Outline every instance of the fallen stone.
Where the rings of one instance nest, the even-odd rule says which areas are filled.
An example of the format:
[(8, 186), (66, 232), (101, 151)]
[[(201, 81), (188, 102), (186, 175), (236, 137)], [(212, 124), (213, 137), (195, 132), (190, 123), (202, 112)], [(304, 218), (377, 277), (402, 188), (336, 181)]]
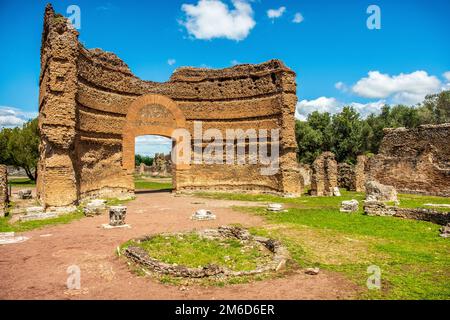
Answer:
[(56, 218), (58, 217), (58, 214), (51, 212), (43, 213), (45, 212), (42, 212), (38, 213), (33, 213), (22, 215), (19, 217), (19, 221), (23, 222), (28, 221), (42, 220)]
[(310, 275), (318, 275), (320, 271), (321, 270), (317, 267), (315, 268), (308, 268), (305, 270), (305, 274)]
[(333, 196), (335, 196), (340, 197), (341, 195), (339, 188), (340, 187), (334, 187), (333, 190)]
[(131, 228), (131, 226), (127, 224), (113, 226), (109, 224), (102, 224), (102, 228), (106, 229), (110, 229), (125, 228)]
[(84, 214), (87, 216), (91, 216), (100, 215), (104, 213), (106, 213), (107, 208), (106, 205), (106, 200), (100, 199), (96, 199), (87, 203), (85, 207), (83, 209)]
[(192, 220), (200, 220), (198, 221), (205, 220), (212, 220), (216, 219), (216, 215), (214, 215), (211, 211), (203, 209), (199, 209), (201, 210), (197, 210), (191, 217)]
[(24, 190), (19, 190), (18, 195), (19, 199), (32, 199), (32, 190), (28, 189), (22, 189)]
[(29, 237), (21, 236), (15, 236), (15, 233), (13, 232), (6, 232), (4, 233), (0, 233), (0, 245), (12, 244), (16, 243), (20, 243), (25, 241), (29, 239)]
[(29, 207), (25, 209), (26, 213), (27, 214), (42, 213), (44, 212), (44, 208), (39, 206), (34, 206), (36, 207)]
[(374, 180), (366, 181), (365, 187), (366, 191), (366, 200), (370, 201), (393, 202), (397, 204), (399, 203), (397, 196), (397, 192), (395, 188), (391, 186), (384, 185)]
[(448, 225), (442, 227), (439, 231), (440, 231), (440, 236), (444, 238), (450, 238), (450, 223), (446, 224)]
[(118, 226), (125, 225), (125, 219), (127, 211), (127, 207), (125, 206), (111, 206), (109, 209), (110, 222), (109, 223), (110, 226)]
[(340, 209), (340, 212), (349, 212), (347, 213), (353, 212), (357, 212), (359, 208), (359, 203), (357, 200), (353, 199), (352, 200), (346, 201), (342, 201)]
[(274, 203), (272, 204), (268, 204), (267, 209), (269, 211), (277, 212), (282, 210), (283, 208), (282, 204)]

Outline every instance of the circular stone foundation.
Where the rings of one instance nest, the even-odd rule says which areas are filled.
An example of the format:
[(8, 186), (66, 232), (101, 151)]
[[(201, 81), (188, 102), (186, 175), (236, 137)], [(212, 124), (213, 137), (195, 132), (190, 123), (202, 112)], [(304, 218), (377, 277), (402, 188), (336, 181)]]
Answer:
[[(219, 276), (224, 276), (226, 277), (255, 275), (283, 269), (289, 256), (288, 251), (283, 247), (279, 241), (263, 237), (251, 235), (247, 230), (239, 227), (229, 226), (223, 226), (216, 229), (209, 229), (184, 234), (180, 233), (169, 233), (147, 236), (131, 240), (122, 250), (123, 255), (135, 263), (150, 271), (165, 275), (170, 275), (175, 277), (192, 278), (203, 278)], [(148, 243), (157, 237), (163, 237), (168, 240), (171, 237), (177, 237), (182, 240), (184, 236), (193, 234), (208, 241), (210, 240), (221, 243), (231, 240), (240, 245), (254, 248), (259, 247), (271, 256), (262, 264), (257, 264), (255, 268), (250, 270), (233, 270), (225, 266), (211, 263), (203, 266), (191, 267), (174, 263), (167, 263), (150, 256), (148, 250), (144, 250), (144, 244)], [(242, 248), (240, 252), (246, 252)]]

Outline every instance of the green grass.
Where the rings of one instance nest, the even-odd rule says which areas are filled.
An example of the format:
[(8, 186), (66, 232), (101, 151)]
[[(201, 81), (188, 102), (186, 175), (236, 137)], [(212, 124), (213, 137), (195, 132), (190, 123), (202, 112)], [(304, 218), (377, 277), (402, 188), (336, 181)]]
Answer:
[(271, 261), (271, 253), (265, 249), (260, 250), (260, 245), (256, 244), (246, 245), (235, 239), (215, 240), (205, 239), (194, 233), (190, 233), (185, 235), (169, 236), (159, 235), (141, 243), (129, 242), (125, 246), (134, 245), (139, 246), (148, 252), (150, 256), (166, 263), (182, 265), (193, 268), (205, 266), (209, 264), (213, 264), (225, 267), (235, 271), (246, 271), (256, 269), (258, 265)]
[(407, 208), (424, 208), (431, 209), (444, 212), (450, 212), (450, 208), (442, 208), (427, 206), (424, 205), (429, 203), (434, 204), (450, 204), (450, 198), (446, 198), (433, 196), (427, 196), (407, 194), (399, 194), (400, 202), (400, 207)]
[(76, 212), (62, 215), (58, 217), (50, 219), (38, 220), (33, 221), (17, 222), (13, 224), (9, 224), (10, 217), (0, 218), (0, 232), (22, 232), (31, 230), (41, 228), (52, 225), (65, 224), (69, 223), (75, 220), (81, 219), (84, 215), (81, 210), (77, 210)]
[[(288, 247), (294, 260), (302, 267), (318, 266), (324, 269), (342, 273), (361, 288), (360, 298), (377, 299), (450, 299), (450, 241), (438, 236), (440, 226), (428, 222), (409, 220), (392, 217), (371, 217), (363, 214), (361, 202), (359, 212), (353, 214), (339, 213), (339, 206), (342, 200), (356, 199), (360, 201), (364, 198), (364, 194), (342, 191), (342, 197), (318, 197), (282, 198), (273, 196), (217, 193), (199, 195), (210, 198), (284, 203), (289, 208), (287, 212), (279, 213), (272, 213), (260, 207), (236, 207), (237, 210), (262, 216), (270, 223), (270, 228), (256, 228), (251, 231), (259, 234), (280, 239)], [(403, 207), (414, 207), (429, 203), (449, 203), (449, 199), (445, 198), (410, 195), (398, 195)], [(382, 286), (381, 290), (367, 290), (366, 283), (368, 276), (366, 268), (372, 264), (381, 267)]]
[(143, 179), (136, 179), (135, 182), (135, 187), (138, 191), (140, 189), (151, 190), (155, 190), (172, 189), (172, 183), (159, 182), (142, 180)]
[(31, 187), (35, 187), (36, 183), (36, 182), (31, 180), (28, 178), (13, 178), (8, 180), (8, 183), (13, 186), (17, 187), (21, 187), (26, 188), (26, 187), (30, 188)]

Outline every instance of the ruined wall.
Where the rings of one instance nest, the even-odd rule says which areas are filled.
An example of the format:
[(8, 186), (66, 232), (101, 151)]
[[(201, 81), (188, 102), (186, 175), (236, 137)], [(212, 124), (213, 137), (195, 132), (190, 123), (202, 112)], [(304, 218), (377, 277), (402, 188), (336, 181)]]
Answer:
[[(127, 65), (115, 55), (98, 49), (87, 50), (77, 40), (78, 35), (63, 18), (58, 18), (48, 5), (45, 15), (41, 62), (40, 127), (42, 140), (38, 184), (39, 199), (49, 206), (58, 206), (71, 204), (82, 198), (103, 195), (127, 194), (134, 191), (133, 178), (128, 166), (135, 168), (130, 159), (134, 156), (134, 139), (136, 135), (155, 134), (169, 137), (175, 128), (184, 127), (190, 131), (192, 136), (191, 144), (207, 145), (206, 141), (197, 141), (193, 134), (194, 121), (202, 121), (202, 131), (212, 128), (220, 130), (225, 135), (226, 129), (280, 129), (280, 170), (276, 175), (266, 176), (260, 174), (260, 165), (244, 164), (192, 164), (188, 167), (175, 169), (174, 178), (176, 191), (199, 190), (217, 190), (286, 193), (298, 194), (301, 189), (295, 151), (294, 116), (297, 99), (296, 92), (295, 74), (277, 59), (258, 65), (242, 65), (220, 70), (189, 68), (177, 69), (168, 82), (160, 83), (140, 80), (132, 74)], [(258, 142), (246, 141), (248, 150), (250, 144)], [(124, 150), (124, 144), (131, 146)]]
[(5, 215), (8, 203), (8, 187), (7, 170), (7, 166), (5, 165), (0, 165), (0, 217), (2, 217)]
[(347, 163), (339, 163), (338, 166), (338, 176), (337, 180), (339, 189), (340, 188), (344, 188), (348, 191), (352, 191), (355, 190), (355, 167)]
[(367, 156), (363, 155), (359, 155), (357, 158), (357, 162), (354, 169), (354, 191), (359, 192), (365, 192), (366, 174), (368, 170), (368, 160)]
[(337, 163), (335, 159), (335, 155), (330, 152), (324, 152), (314, 161), (312, 167), (311, 190), (311, 195), (316, 196), (333, 196), (334, 192), (334, 188), (337, 187), (337, 177), (338, 173), (337, 168)]
[(380, 149), (379, 154), (370, 159), (368, 165), (370, 178), (378, 181), (386, 185), (393, 185), (399, 192), (446, 196), (450, 196), (450, 124), (443, 124), (441, 125), (426, 125), (413, 129), (397, 128), (399, 129), (385, 129), (384, 136)]
[(298, 164), (300, 175), (303, 181), (303, 186), (310, 186), (311, 184), (311, 177), (312, 173), (311, 166), (307, 164), (300, 163)]

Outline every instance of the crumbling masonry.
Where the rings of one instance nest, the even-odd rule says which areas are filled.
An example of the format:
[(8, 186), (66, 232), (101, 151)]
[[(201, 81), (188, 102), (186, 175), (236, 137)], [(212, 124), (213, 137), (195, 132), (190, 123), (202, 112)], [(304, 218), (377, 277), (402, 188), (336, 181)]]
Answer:
[[(39, 107), (39, 125), (41, 140), (37, 187), (38, 197), (45, 207), (72, 205), (84, 198), (101, 196), (110, 197), (134, 193), (133, 179), (135, 147), (135, 137), (141, 135), (159, 135), (171, 138), (174, 130), (184, 128), (193, 133), (194, 121), (202, 121), (203, 131), (213, 127), (224, 133), (226, 129), (280, 129), (280, 169), (276, 175), (260, 175), (261, 164), (205, 164), (176, 165), (174, 169), (174, 189), (178, 191), (201, 190), (221, 190), (241, 192), (264, 192), (282, 194), (300, 194), (302, 188), (296, 161), (296, 144), (294, 132), (294, 116), (297, 99), (295, 73), (277, 59), (258, 65), (241, 65), (221, 70), (200, 69), (187, 67), (176, 70), (168, 82), (160, 83), (140, 80), (132, 74), (127, 65), (115, 55), (98, 49), (87, 50), (78, 40), (78, 33), (64, 17), (55, 14), (51, 6), (46, 7), (42, 39)], [(192, 139), (191, 144), (205, 142)], [(262, 143), (248, 140), (247, 147), (253, 143)], [(181, 141), (173, 141), (174, 146)]]
[(391, 185), (395, 187), (398, 192), (424, 194), (450, 197), (450, 124), (443, 124), (441, 125), (426, 125), (411, 129), (400, 128), (396, 129), (385, 129), (383, 138), (379, 153), (368, 161), (369, 173), (370, 178), (386, 185)]
[(1, 217), (5, 216), (7, 208), (8, 202), (8, 189), (7, 170), (7, 166), (5, 165), (0, 165), (0, 217)]
[(335, 159), (335, 155), (330, 152), (324, 152), (313, 162), (312, 167), (311, 190), (311, 195), (316, 196), (334, 196), (334, 190), (337, 186), (337, 177), (338, 173), (337, 168), (337, 163)]

